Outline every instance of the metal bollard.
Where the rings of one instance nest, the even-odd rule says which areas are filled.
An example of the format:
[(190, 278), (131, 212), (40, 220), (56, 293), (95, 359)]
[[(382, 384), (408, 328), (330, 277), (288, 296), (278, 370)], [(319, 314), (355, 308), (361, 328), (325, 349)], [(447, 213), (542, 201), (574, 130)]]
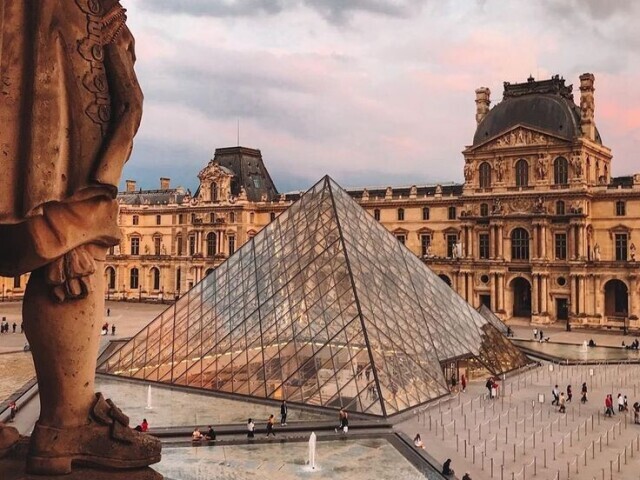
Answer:
[(491, 478), (493, 478), (494, 472), (494, 462), (492, 456), (490, 459), (490, 474)]
[(513, 447), (513, 461), (515, 464), (516, 458), (516, 446), (514, 442)]
[(464, 440), (464, 458), (467, 458), (467, 442), (468, 441)]
[(459, 436), (460, 435), (456, 434), (456, 452), (459, 452)]
[(475, 445), (473, 445), (472, 448), (472, 462), (475, 466)]

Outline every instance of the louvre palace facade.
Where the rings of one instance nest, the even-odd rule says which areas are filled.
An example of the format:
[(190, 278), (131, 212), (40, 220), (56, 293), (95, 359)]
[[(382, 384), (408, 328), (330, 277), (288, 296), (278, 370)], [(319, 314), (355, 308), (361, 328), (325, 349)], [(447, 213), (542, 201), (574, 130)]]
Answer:
[[(486, 305), (503, 319), (526, 318), (537, 324), (556, 323), (614, 329), (640, 329), (639, 263), (634, 242), (640, 242), (640, 175), (611, 177), (612, 152), (598, 133), (595, 120), (594, 75), (580, 75), (578, 93), (559, 76), (540, 81), (530, 78), (519, 84), (504, 83), (503, 99), (491, 107), (491, 93), (487, 87), (475, 90), (477, 128), (470, 145), (463, 149), (465, 183), (459, 184), (348, 189), (348, 194), (474, 307)], [(172, 187), (168, 178), (162, 178), (158, 190), (141, 190), (130, 179), (119, 197), (123, 242), (108, 255), (105, 271), (105, 296), (112, 299), (168, 301), (183, 295), (299, 198), (301, 193), (279, 193), (258, 150), (243, 147), (217, 148), (213, 159), (198, 173), (199, 187), (195, 193)], [(22, 297), (27, 277), (0, 280), (3, 299)]]

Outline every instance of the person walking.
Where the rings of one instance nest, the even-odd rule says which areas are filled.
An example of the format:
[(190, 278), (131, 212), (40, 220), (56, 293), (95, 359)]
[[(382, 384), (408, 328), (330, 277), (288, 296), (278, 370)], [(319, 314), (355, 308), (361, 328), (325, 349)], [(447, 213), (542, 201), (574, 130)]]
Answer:
[(572, 400), (572, 389), (571, 385), (568, 385), (567, 388), (567, 402), (571, 402)]
[(488, 394), (490, 399), (492, 398), (492, 393), (493, 381), (491, 377), (489, 377), (486, 382), (485, 385), (485, 386), (488, 390)]
[(611, 417), (613, 414), (614, 416), (612, 394), (611, 396), (610, 394), (606, 396), (605, 401), (605, 415)]
[(623, 398), (621, 393), (618, 393), (617, 399), (618, 409), (619, 412), (623, 412), (624, 410), (624, 398)]
[(633, 404), (634, 418), (634, 424), (640, 424), (640, 402), (637, 402), (637, 401)]
[(16, 332), (17, 324), (14, 322), (12, 325), (12, 333), (15, 334)]
[(539, 341), (542, 342), (543, 342), (544, 336), (543, 330), (541, 328), (539, 331)]
[(623, 411), (628, 412), (628, 400), (626, 395), (624, 395), (623, 400)]
[(564, 392), (562, 392), (560, 393), (559, 402), (559, 413), (565, 413), (566, 411), (566, 398)]
[(255, 425), (252, 419), (250, 417), (247, 422), (247, 435), (248, 439), (253, 439), (255, 435)]
[(533, 336), (534, 340), (537, 340), (538, 336), (538, 332), (537, 328), (534, 328), (533, 331)]
[(461, 377), (461, 384), (463, 394), (466, 390), (467, 383), (465, 374), (462, 374)]
[(287, 420), (288, 409), (287, 405), (286, 400), (283, 400), (281, 404), (280, 410), (281, 418), (281, 426), (286, 426), (287, 424), (286, 420)]
[(457, 381), (455, 373), (453, 374), (452, 374), (450, 382), (451, 384), (451, 391), (453, 392), (457, 391)]
[(552, 393), (553, 399), (551, 403), (551, 405), (555, 405), (558, 406), (559, 404), (559, 392), (558, 385), (554, 385), (556, 386), (552, 389)]
[(111, 316), (110, 315), (110, 308), (107, 308), (107, 317)]
[(275, 439), (275, 433), (273, 427), (274, 427), (275, 419), (273, 414), (271, 414), (267, 422), (266, 429), (267, 430), (266, 437), (269, 438), (271, 434)]
[(10, 422), (13, 422), (15, 419), (18, 409), (17, 405), (15, 401), (12, 401), (9, 406), (10, 410)]
[(112, 324), (111, 328), (111, 332), (112, 336), (114, 336), (116, 332), (116, 325), (114, 324)]
[(588, 401), (587, 396), (587, 390), (588, 392), (587, 386), (585, 381), (582, 385), (581, 390), (581, 401), (583, 404), (587, 402)]

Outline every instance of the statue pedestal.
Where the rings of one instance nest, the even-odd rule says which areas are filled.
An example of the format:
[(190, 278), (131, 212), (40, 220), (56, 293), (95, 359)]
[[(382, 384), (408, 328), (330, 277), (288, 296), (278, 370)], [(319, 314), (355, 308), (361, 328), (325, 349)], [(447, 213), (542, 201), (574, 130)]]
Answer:
[(23, 437), (10, 454), (5, 458), (0, 458), (0, 479), (5, 480), (163, 480), (163, 476), (151, 468), (147, 468), (126, 470), (100, 470), (79, 466), (74, 466), (73, 473), (66, 475), (56, 475), (50, 476), (30, 475), (25, 472), (26, 456), (28, 449), (29, 438)]

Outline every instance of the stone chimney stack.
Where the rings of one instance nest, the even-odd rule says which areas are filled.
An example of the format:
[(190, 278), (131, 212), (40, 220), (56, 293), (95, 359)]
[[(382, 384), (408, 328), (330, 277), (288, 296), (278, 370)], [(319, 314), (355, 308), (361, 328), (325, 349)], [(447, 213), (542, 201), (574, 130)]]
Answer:
[(582, 135), (590, 140), (595, 141), (595, 129), (594, 112), (595, 108), (594, 99), (594, 75), (591, 73), (585, 73), (580, 76), (580, 98), (581, 120)]
[(126, 192), (135, 192), (136, 190), (136, 181), (134, 180), (126, 180)]
[(161, 177), (160, 180), (160, 189), (162, 190), (166, 190), (170, 189), (170, 178), (165, 177)]
[(486, 87), (481, 87), (475, 90), (476, 96), (476, 121), (479, 125), (489, 111), (490, 107), (490, 89)]

